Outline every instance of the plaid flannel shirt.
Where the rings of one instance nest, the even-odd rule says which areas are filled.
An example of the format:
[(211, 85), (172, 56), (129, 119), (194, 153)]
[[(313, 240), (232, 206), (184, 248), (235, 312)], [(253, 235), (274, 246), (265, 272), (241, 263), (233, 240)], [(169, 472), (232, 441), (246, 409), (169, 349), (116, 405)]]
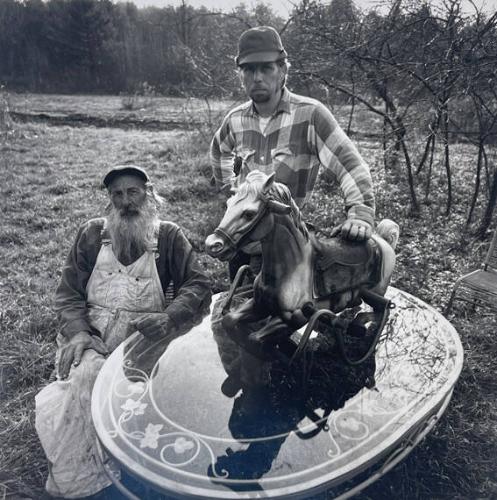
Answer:
[[(212, 140), (210, 152), (213, 174), (217, 185), (222, 189), (240, 184), (251, 170), (257, 169), (266, 173), (276, 172), (275, 180), (288, 186), (297, 204), (302, 207), (312, 194), (320, 164), (331, 173), (339, 184), (344, 198), (348, 218), (360, 219), (374, 225), (375, 204), (370, 171), (354, 145), (341, 128), (329, 110), (317, 100), (291, 93), (285, 87), (279, 104), (263, 132), (260, 128), (260, 118), (251, 100), (230, 111)], [(242, 160), (239, 175), (235, 176), (233, 169), (235, 156)]]

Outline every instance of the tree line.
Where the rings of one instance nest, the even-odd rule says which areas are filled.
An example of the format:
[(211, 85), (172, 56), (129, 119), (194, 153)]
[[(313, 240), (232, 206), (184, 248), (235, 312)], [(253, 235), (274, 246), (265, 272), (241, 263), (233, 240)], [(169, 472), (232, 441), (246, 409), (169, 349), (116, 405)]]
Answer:
[(467, 213), (467, 227), (475, 222), (475, 210), (481, 197), (485, 200), (485, 207), (478, 223), (478, 232), (483, 235), (489, 227), (497, 201), (497, 169), (495, 157), (497, 138), (497, 12), (483, 12), (470, 0), (471, 11), (463, 10), (462, 0), (425, 1), (405, 0), (385, 0), (383, 9), (364, 12), (357, 8), (352, 0), (335, 0), (325, 3), (314, 0), (299, 0), (288, 19), (281, 19), (263, 2), (249, 9), (242, 3), (227, 14), (190, 6), (185, 0), (177, 7), (138, 9), (133, 3), (113, 3), (109, 0), (1, 0), (0, 5), (0, 83), (13, 90), (115, 93), (151, 89), (160, 94), (219, 98), (238, 96), (241, 88), (234, 67), (237, 40), (242, 31), (255, 25), (270, 24), (279, 30), (291, 61), (290, 86), (296, 91), (317, 97), (331, 105), (348, 104), (350, 111), (348, 129), (352, 126), (355, 110), (360, 106), (378, 117), (386, 169), (402, 164), (412, 212), (417, 213), (433, 191), (435, 153), (441, 154), (445, 180), (445, 214), (450, 214), (454, 201), (453, 170), (451, 146), (455, 140), (463, 140), (475, 146), (473, 193)]
[[(234, 76), (233, 59), (236, 53), (236, 41), (239, 34), (250, 26), (266, 23), (281, 26), (282, 22), (268, 7), (261, 3), (249, 11), (243, 4), (235, 8), (231, 14), (224, 15), (201, 8), (193, 8), (184, 1), (179, 7), (149, 8), (138, 9), (133, 3), (113, 3), (109, 0), (1, 0), (0, 5), (0, 82), (12, 89), (61, 92), (98, 92), (111, 93), (133, 91), (145, 82), (165, 95), (176, 95), (186, 91), (204, 95), (229, 93), (234, 90)], [(216, 89), (209, 89), (202, 73), (204, 67), (218, 75)], [(197, 61), (202, 61), (201, 67), (197, 67)]]

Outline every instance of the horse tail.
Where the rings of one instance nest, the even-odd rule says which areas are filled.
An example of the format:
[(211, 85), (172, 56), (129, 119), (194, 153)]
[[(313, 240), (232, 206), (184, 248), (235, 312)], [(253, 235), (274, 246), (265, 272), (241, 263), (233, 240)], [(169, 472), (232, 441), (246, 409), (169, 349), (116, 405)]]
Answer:
[(376, 234), (382, 238), (395, 250), (400, 234), (400, 228), (398, 224), (393, 221), (389, 219), (384, 219), (376, 226)]

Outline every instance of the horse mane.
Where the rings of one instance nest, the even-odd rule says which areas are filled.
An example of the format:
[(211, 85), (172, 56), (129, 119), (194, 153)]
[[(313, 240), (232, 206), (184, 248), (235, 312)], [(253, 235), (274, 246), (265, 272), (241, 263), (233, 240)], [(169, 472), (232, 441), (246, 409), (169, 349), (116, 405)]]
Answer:
[(293, 199), (290, 192), (289, 188), (285, 185), (278, 182), (274, 182), (269, 192), (270, 199), (281, 202), (291, 207), (291, 213), (292, 219), (297, 229), (301, 232), (307, 242), (309, 239), (309, 233), (304, 221), (303, 220), (301, 212), (299, 208)]
[[(307, 242), (309, 239), (309, 233), (304, 221), (303, 222), (301, 211), (293, 199), (289, 189), (286, 185), (275, 181), (266, 195), (270, 199), (290, 206), (291, 210), (291, 216), (296, 228), (301, 232)], [(260, 197), (262, 188), (268, 177), (265, 173), (255, 170), (248, 174), (244, 183), (240, 186), (239, 191), (242, 196), (246, 196), (250, 194)]]

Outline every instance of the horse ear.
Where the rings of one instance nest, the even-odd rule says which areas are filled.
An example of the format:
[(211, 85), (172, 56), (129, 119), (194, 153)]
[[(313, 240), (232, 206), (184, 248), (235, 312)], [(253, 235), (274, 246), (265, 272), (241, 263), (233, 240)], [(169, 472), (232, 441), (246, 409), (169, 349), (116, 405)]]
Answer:
[(262, 190), (263, 193), (267, 193), (274, 183), (275, 174), (274, 172), (270, 174), (265, 182), (263, 187)]
[(290, 206), (275, 200), (269, 200), (268, 203), (268, 207), (271, 212), (281, 215), (286, 215), (291, 213), (291, 208)]
[(233, 162), (233, 171), (235, 175), (235, 177), (239, 175), (240, 172), (243, 165), (243, 158), (239, 156), (235, 156)]

